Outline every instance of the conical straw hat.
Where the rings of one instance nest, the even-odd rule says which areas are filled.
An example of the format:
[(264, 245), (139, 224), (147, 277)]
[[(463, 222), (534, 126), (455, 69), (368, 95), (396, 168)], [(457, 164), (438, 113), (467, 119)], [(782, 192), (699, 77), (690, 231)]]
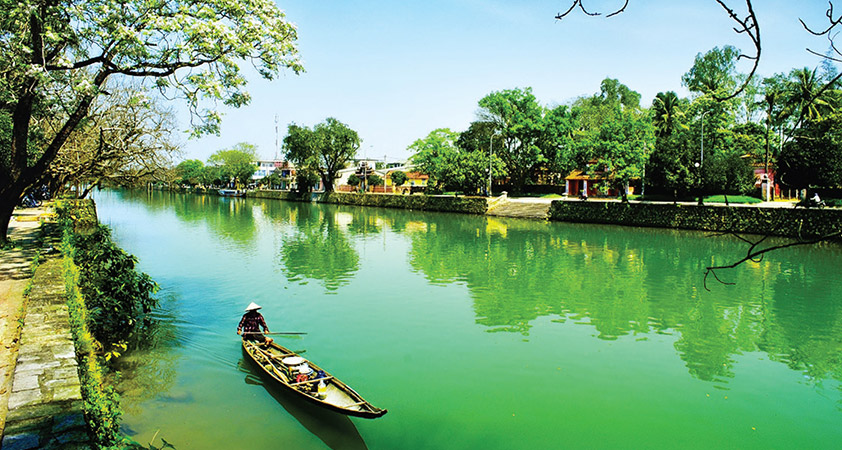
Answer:
[(262, 307), (253, 302), (252, 302), (247, 306), (248, 307), (244, 310), (248, 312), (249, 311), (261, 309)]

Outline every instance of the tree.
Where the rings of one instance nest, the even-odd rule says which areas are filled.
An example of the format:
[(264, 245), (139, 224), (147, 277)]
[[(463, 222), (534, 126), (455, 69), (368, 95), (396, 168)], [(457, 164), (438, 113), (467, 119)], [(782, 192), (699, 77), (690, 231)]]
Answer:
[(223, 181), (234, 180), (241, 185), (245, 185), (249, 183), (252, 176), (257, 169), (255, 162), (258, 159), (256, 147), (252, 144), (241, 142), (229, 149), (220, 150), (212, 154), (208, 160), (208, 164), (219, 167)]
[(842, 186), (842, 113), (835, 113), (823, 118), (810, 121), (798, 132), (793, 140), (785, 144), (779, 159), (779, 180), (786, 185), (799, 189), (804, 189), (814, 187), (822, 188)]
[[(249, 94), (243, 90), (246, 81), (239, 68), (240, 62), (251, 62), (261, 76), (270, 79), (286, 67), (298, 73), (302, 68), (297, 56), (295, 27), (285, 21), (283, 13), (269, 0), (219, 2), (203, 0), (176, 0), (169, 2), (151, 2), (144, 0), (99, 0), (66, 5), (53, 2), (18, 2), (2, 0), (3, 20), (0, 24), (0, 68), (0, 116), (11, 123), (10, 142), (1, 149), (0, 186), (0, 241), (5, 244), (11, 214), (23, 192), (41, 177), (80, 123), (87, 117), (96, 98), (106, 94), (106, 82), (112, 78), (152, 79), (156, 88), (167, 96), (184, 98), (195, 120), (193, 131), (197, 134), (219, 131), (220, 114), (212, 109), (205, 109), (203, 99), (237, 108), (249, 102)], [(49, 117), (54, 127), (43, 127), (41, 120)]]
[(320, 176), (325, 187), (325, 192), (332, 192), (339, 170), (343, 169), (355, 156), (360, 146), (361, 140), (356, 132), (335, 118), (329, 117), (323, 122), (318, 124), (312, 129), (294, 124), (288, 125), (288, 133), (284, 140), (284, 144), (286, 148), (286, 158), (300, 168), (306, 168)]
[(393, 187), (398, 187), (403, 185), (409, 179), (405, 172), (397, 170), (391, 172), (389, 174), (392, 181)]
[(546, 162), (546, 166), (554, 175), (555, 181), (563, 183), (565, 177), (581, 163), (576, 152), (573, 138), (576, 127), (576, 120), (571, 109), (563, 105), (547, 110), (543, 118), (542, 133), (538, 143)]
[(220, 186), (229, 182), (229, 178), (223, 175), (221, 167), (215, 166), (204, 166), (201, 170), (199, 177), (199, 183), (203, 186)]
[(588, 97), (583, 97), (576, 100), (573, 106), (573, 112), (576, 117), (577, 128), (581, 130), (585, 129), (597, 128), (607, 122), (614, 120), (623, 111), (631, 111), (640, 109), (639, 101), (640, 95), (615, 79), (607, 78), (601, 82), (600, 92)]
[(668, 193), (675, 200), (687, 196), (694, 186), (698, 186), (698, 173), (693, 169), (698, 157), (697, 142), (687, 126), (677, 128), (668, 135), (661, 135), (656, 138), (655, 147), (646, 166), (645, 182), (648, 191)]
[(534, 173), (546, 160), (538, 144), (542, 131), (543, 108), (539, 105), (530, 88), (523, 89), (518, 88), (493, 92), (482, 98), (479, 102), (480, 109), (479, 114), (481, 120), (493, 123), (496, 132), (500, 132), (503, 142), (501, 148), (494, 150), (494, 154), (501, 158), (504, 163), (514, 191), (522, 192), (525, 185), (532, 182)]
[(740, 54), (739, 50), (732, 46), (726, 46), (722, 48), (716, 47), (704, 54), (699, 53), (696, 57), (694, 64), (688, 73), (682, 77), (682, 83), (692, 92), (713, 96), (722, 95), (735, 89), (737, 85), (736, 62)]
[(171, 110), (163, 107), (158, 99), (147, 97), (138, 86), (118, 86), (109, 87), (110, 95), (98, 98), (92, 106), (88, 118), (81, 122), (51, 163), (39, 182), (50, 185), (52, 193), (56, 195), (70, 184), (74, 184), (79, 188), (75, 195), (80, 198), (85, 198), (92, 189), (103, 182), (119, 185), (130, 186), (150, 180), (165, 181), (172, 166), (171, 156), (178, 150), (178, 146), (172, 141), (175, 119)]
[(620, 105), (622, 109), (634, 109), (639, 107), (641, 95), (637, 92), (632, 90), (625, 85), (621, 83), (617, 79), (605, 78), (600, 85), (600, 93), (593, 98), (599, 103), (606, 105)]
[[(487, 185), (489, 164), (488, 154), (486, 150), (481, 150), (479, 146), (470, 146), (462, 149), (457, 143), (476, 142), (472, 139), (460, 140), (460, 134), (446, 128), (432, 131), (426, 138), (416, 140), (413, 144), (409, 146), (408, 150), (415, 153), (411, 158), (419, 171), (430, 176), (430, 182), (434, 186), (433, 190), (449, 190), (470, 193), (476, 193)], [(499, 177), (503, 173), (502, 162), (499, 158), (492, 158), (491, 170), (493, 176)]]
[(350, 174), (348, 178), (347, 183), (349, 186), (355, 187), (359, 186), (362, 182), (362, 178), (361, 180), (356, 174)]
[(373, 174), (367, 178), (367, 182), (369, 186), (379, 186), (384, 185), (384, 180), (379, 175)]
[(192, 159), (194, 160), (185, 160), (178, 164), (175, 169), (178, 179), (178, 183), (184, 185), (194, 186), (200, 183), (201, 174), (204, 167), (203, 161)]
[(775, 127), (781, 127), (787, 115), (786, 108), (786, 89), (784, 76), (779, 74), (775, 76), (767, 78), (763, 80), (763, 91), (762, 104), (766, 116), (765, 121), (766, 128), (765, 139), (764, 169), (765, 173), (769, 173), (771, 146), (771, 137)]
[(459, 166), (460, 174), (455, 175), (462, 181), (453, 190), (465, 192), (474, 192), (488, 190), (490, 181), (488, 171), (491, 170), (491, 179), (498, 179), (505, 178), (508, 174), (502, 159), (496, 154), (495, 149), (502, 149), (504, 144), (502, 136), (495, 132), (495, 124), (491, 122), (475, 121), (469, 125), (468, 129), (460, 133), (456, 143), (460, 156)]
[(802, 122), (820, 119), (835, 109), (833, 94), (834, 89), (823, 89), (825, 84), (818, 74), (816, 69), (805, 68), (793, 69), (790, 74), (789, 93), (789, 99), (794, 115), (799, 118), (794, 127), (799, 127)]
[(662, 137), (669, 136), (675, 128), (679, 119), (683, 114), (679, 99), (677, 95), (673, 90), (666, 92), (659, 92), (653, 101), (652, 108), (653, 123), (658, 137)]
[(410, 159), (420, 172), (430, 176), (429, 183), (433, 184), (436, 188), (441, 189), (445, 184), (452, 183), (448, 172), (454, 169), (456, 149), (455, 143), (459, 135), (448, 128), (441, 128), (430, 132), (424, 139), (417, 139), (406, 149), (413, 153)]
[(590, 165), (591, 174), (597, 171), (608, 179), (609, 183), (620, 192), (623, 202), (627, 201), (627, 190), (630, 180), (643, 177), (643, 171), (654, 146), (655, 137), (654, 128), (650, 120), (642, 114), (634, 111), (623, 111), (615, 119), (606, 121), (597, 128), (586, 131), (579, 135), (577, 144), (594, 164)]

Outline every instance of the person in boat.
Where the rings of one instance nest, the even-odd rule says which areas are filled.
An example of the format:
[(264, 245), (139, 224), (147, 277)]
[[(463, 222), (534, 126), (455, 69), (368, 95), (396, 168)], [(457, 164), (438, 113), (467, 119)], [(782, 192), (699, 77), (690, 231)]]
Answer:
[(267, 345), (274, 341), (263, 334), (269, 332), (264, 318), (259, 311), (262, 307), (252, 301), (247, 307), (243, 316), (238, 326), (237, 331), (238, 335), (242, 335), (244, 340), (260, 342)]

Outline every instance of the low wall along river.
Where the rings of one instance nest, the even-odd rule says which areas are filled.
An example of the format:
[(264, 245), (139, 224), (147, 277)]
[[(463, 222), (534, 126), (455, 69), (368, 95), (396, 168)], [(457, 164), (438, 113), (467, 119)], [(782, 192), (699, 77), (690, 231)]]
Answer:
[[(809, 239), (823, 236), (836, 235), (842, 230), (842, 209), (837, 208), (811, 209), (775, 206), (734, 205), (710, 204), (703, 205), (639, 202), (556, 200), (551, 202), (547, 218), (553, 221), (608, 224), (628, 226), (684, 229), (717, 232), (754, 234)], [(485, 214), (491, 201), (484, 197), (469, 197), (341, 193), (300, 195), (294, 192), (261, 190), (247, 192), (248, 197), (284, 200), (381, 207), (426, 211), (457, 212), (471, 214)], [(217, 190), (200, 190), (196, 192), (218, 195)]]

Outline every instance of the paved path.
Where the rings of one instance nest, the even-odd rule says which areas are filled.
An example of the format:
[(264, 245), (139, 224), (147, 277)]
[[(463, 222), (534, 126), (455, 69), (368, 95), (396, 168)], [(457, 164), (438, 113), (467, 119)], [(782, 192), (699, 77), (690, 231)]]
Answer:
[(8, 408), (8, 402), (12, 389), (13, 376), (19, 345), (19, 334), (23, 311), (23, 292), (31, 276), (31, 263), (35, 253), (39, 224), (38, 217), (45, 212), (43, 208), (16, 209), (9, 225), (9, 238), (15, 246), (10, 249), (0, 250), (0, 344), (0, 394), (0, 436), (3, 436)]
[[(2, 383), (0, 399), (0, 432), (3, 450), (22, 450), (40, 448), (73, 450), (90, 448), (89, 439), (82, 409), (82, 402), (74, 344), (70, 332), (68, 312), (65, 299), (62, 262), (54, 252), (42, 250), (42, 257), (36, 273), (32, 275), (31, 263), (39, 245), (40, 219), (45, 217), (43, 209), (23, 209), (15, 212), (9, 234), (15, 248), (0, 252), (0, 329), (4, 350), (0, 364)], [(23, 297), (23, 292), (31, 277), (33, 282), (27, 301)], [(56, 236), (48, 237), (46, 246), (57, 246)]]

